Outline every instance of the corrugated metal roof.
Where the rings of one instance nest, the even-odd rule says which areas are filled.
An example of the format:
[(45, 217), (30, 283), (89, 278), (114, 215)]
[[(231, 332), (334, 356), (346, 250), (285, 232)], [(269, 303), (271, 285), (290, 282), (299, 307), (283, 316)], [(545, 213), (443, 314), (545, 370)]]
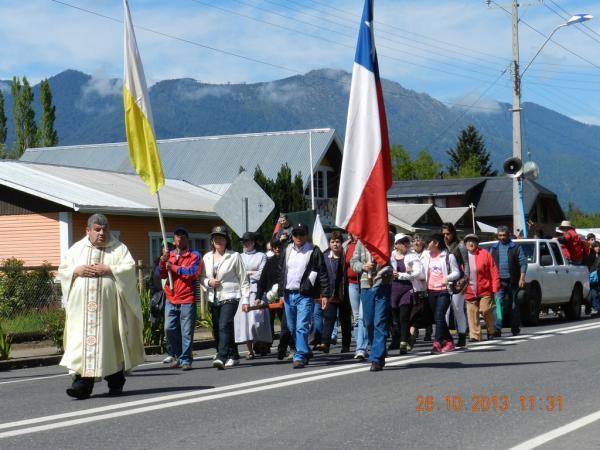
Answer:
[[(79, 211), (93, 211), (102, 210), (106, 212), (152, 214), (156, 213), (156, 197), (148, 192), (147, 187), (138, 176), (114, 172), (14, 161), (0, 161), (0, 184), (4, 185)], [(161, 202), (164, 214), (172, 216), (206, 216), (215, 217), (214, 205), (220, 196), (212, 192), (184, 181), (167, 179), (164, 187), (160, 191)]]
[(422, 180), (398, 181), (394, 182), (392, 186), (388, 191), (387, 196), (390, 199), (396, 198), (417, 197), (442, 196), (447, 195), (463, 195), (481, 183), (485, 182), (486, 178), (470, 178), (468, 179), (444, 179)]
[[(288, 163), (293, 175), (300, 173), (307, 184), (313, 171), (309, 166), (309, 130), (312, 135), (313, 169), (317, 167), (334, 140), (342, 150), (342, 144), (333, 128), (322, 129), (188, 138), (164, 140), (157, 141), (164, 172), (167, 178), (184, 180), (196, 185), (230, 184), (237, 176), (241, 166), (252, 175), (258, 165), (268, 178), (274, 179), (281, 168), (283, 162)], [(130, 163), (127, 143), (106, 144), (27, 149), (19, 160), (45, 164), (105, 170), (126, 173), (134, 173)]]
[(447, 208), (435, 207), (436, 211), (437, 211), (443, 222), (449, 222), (454, 225), (466, 214), (467, 214), (470, 208), (468, 207), (463, 207)]
[(437, 217), (433, 204), (413, 204), (392, 202), (388, 201), (388, 215), (398, 219), (412, 226), (413, 226), (426, 214), (432, 209)]

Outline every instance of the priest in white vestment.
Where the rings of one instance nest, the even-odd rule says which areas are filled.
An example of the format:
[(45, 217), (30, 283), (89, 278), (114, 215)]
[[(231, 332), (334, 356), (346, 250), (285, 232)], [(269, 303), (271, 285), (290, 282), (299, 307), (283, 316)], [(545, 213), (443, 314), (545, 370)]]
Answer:
[(74, 377), (73, 386), (66, 391), (69, 396), (79, 399), (89, 398), (95, 382), (103, 378), (108, 382), (110, 396), (121, 394), (125, 380), (125, 373), (144, 361), (143, 330), (143, 319), (139, 294), (137, 288), (134, 260), (126, 246), (111, 236), (107, 218), (101, 214), (94, 214), (89, 218), (85, 237), (71, 247), (64, 257), (59, 268), (59, 273), (66, 313), (65, 338), (65, 352), (60, 364), (68, 369)]

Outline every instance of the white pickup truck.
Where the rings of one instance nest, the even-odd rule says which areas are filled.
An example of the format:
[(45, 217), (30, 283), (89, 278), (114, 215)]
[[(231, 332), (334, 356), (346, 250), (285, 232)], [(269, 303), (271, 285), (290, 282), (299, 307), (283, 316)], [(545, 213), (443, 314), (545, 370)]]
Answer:
[[(526, 256), (528, 264), (528, 268), (526, 276), (526, 288), (519, 292), (521, 319), (524, 325), (531, 326), (538, 324), (540, 309), (551, 307), (554, 311), (563, 310), (568, 319), (575, 320), (580, 318), (583, 300), (589, 294), (589, 275), (587, 267), (573, 265), (566, 261), (557, 241), (548, 239), (518, 239), (513, 242), (520, 245)], [(479, 245), (487, 250), (495, 242), (485, 242)], [(502, 310), (510, 314), (508, 304)]]

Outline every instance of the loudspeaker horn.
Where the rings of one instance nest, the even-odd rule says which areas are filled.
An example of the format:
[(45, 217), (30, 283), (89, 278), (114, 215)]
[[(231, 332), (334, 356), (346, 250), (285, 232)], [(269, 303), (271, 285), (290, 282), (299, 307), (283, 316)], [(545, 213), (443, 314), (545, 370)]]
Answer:
[(537, 164), (535, 162), (531, 161), (526, 161), (523, 167), (523, 175), (526, 179), (533, 180), (537, 179), (539, 176), (539, 168)]
[(509, 177), (514, 178), (521, 176), (523, 172), (523, 164), (520, 158), (512, 157), (505, 160), (503, 166), (504, 173)]

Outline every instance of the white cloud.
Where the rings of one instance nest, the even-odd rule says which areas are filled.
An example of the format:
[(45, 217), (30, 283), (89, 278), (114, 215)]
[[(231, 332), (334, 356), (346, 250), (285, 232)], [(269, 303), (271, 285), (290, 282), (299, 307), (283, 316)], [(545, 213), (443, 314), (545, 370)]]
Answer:
[(498, 101), (487, 98), (483, 98), (479, 99), (479, 94), (473, 93), (469, 93), (456, 98), (452, 98), (451, 102), (455, 108), (463, 110), (468, 110), (472, 113), (491, 114), (496, 114), (503, 111), (502, 105)]
[(571, 116), (571, 118), (582, 123), (590, 125), (600, 126), (600, 116), (589, 116), (583, 115), (585, 116)]
[(189, 83), (187, 86), (180, 86), (178, 89), (178, 95), (182, 100), (189, 101), (195, 101), (200, 100), (206, 97), (221, 97), (231, 95), (233, 91), (228, 86), (218, 85), (204, 85), (198, 84), (192, 87)]
[(268, 83), (261, 84), (258, 89), (258, 93), (267, 101), (275, 103), (289, 103), (299, 98), (304, 94), (304, 90), (295, 82), (277, 83), (270, 82)]
[(82, 86), (82, 93), (84, 97), (95, 95), (102, 97), (113, 96), (122, 96), (122, 88), (123, 84), (121, 79), (109, 78), (106, 72), (102, 68), (94, 73), (87, 83)]

